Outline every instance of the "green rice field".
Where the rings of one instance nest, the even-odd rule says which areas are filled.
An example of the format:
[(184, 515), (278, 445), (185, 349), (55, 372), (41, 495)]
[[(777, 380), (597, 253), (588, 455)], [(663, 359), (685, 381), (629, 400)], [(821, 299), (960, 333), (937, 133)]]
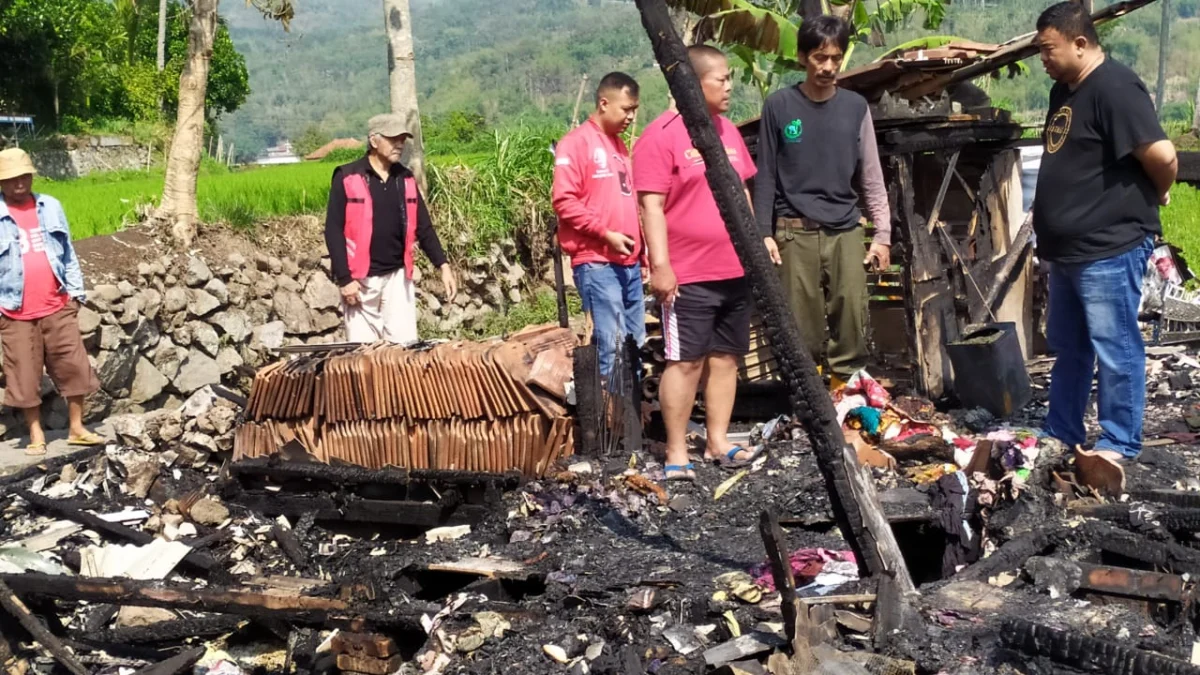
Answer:
[[(224, 222), (236, 228), (248, 228), (262, 218), (323, 212), (328, 196), (330, 178), (334, 165), (326, 163), (304, 163), (290, 165), (259, 167), (230, 171), (213, 170), (202, 172), (198, 182), (198, 203), (201, 221)], [(34, 189), (52, 195), (62, 202), (70, 223), (73, 237), (77, 239), (114, 232), (135, 221), (137, 207), (158, 202), (163, 186), (163, 171), (122, 172), (92, 176), (70, 181), (39, 180)]]

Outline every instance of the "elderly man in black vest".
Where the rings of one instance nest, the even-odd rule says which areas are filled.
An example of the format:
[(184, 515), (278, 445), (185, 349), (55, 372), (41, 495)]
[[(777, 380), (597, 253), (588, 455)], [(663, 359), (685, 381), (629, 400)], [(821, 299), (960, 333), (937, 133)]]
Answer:
[(363, 158), (334, 169), (324, 231), (334, 278), (341, 290), (348, 342), (373, 342), (381, 339), (400, 344), (415, 342), (418, 338), (413, 274), (415, 267), (414, 253), (417, 245), (440, 272), (447, 302), (454, 299), (458, 285), (411, 171), (400, 162), (404, 146), (412, 136), (401, 115), (389, 114), (374, 116), (368, 123), (368, 152)]

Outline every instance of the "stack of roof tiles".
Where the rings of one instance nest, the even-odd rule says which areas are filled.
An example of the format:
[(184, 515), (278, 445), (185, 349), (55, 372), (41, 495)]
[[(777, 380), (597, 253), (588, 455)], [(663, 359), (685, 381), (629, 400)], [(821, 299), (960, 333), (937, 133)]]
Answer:
[(391, 467), (499, 472), (514, 470), (538, 477), (559, 457), (574, 452), (574, 426), (563, 405), (576, 338), (568, 329), (535, 326), (503, 341), (445, 343), (411, 349), (385, 343), (304, 355), (267, 366), (256, 373), (242, 424), (235, 435), (235, 459), (269, 455), (295, 440), (312, 456), (323, 462), (340, 461), (372, 468)]

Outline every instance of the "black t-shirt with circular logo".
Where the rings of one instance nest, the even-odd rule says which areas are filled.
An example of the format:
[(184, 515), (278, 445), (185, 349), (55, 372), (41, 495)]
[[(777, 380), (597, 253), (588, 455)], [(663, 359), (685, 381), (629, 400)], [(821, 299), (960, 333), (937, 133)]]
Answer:
[(1034, 226), (1039, 256), (1045, 260), (1069, 263), (1089, 262), (1118, 255), (1136, 247), (1147, 235), (1160, 233), (1157, 190), (1133, 153), (1139, 146), (1166, 139), (1145, 85), (1131, 69), (1108, 58), (1073, 91), (1061, 83), (1051, 89), (1049, 111), (1043, 136), (1044, 150), (1039, 170), (1034, 203)]

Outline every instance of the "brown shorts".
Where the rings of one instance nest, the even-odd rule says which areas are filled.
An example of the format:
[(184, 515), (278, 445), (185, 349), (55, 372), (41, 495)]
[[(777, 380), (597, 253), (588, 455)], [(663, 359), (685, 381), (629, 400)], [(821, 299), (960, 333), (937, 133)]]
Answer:
[(3, 370), (6, 382), (4, 404), (17, 408), (31, 408), (41, 404), (41, 387), (43, 368), (48, 372), (58, 391), (64, 397), (85, 396), (99, 390), (100, 384), (90, 364), (78, 323), (78, 303), (72, 300), (61, 310), (47, 317), (30, 321), (13, 320), (0, 314), (0, 342), (3, 348)]

